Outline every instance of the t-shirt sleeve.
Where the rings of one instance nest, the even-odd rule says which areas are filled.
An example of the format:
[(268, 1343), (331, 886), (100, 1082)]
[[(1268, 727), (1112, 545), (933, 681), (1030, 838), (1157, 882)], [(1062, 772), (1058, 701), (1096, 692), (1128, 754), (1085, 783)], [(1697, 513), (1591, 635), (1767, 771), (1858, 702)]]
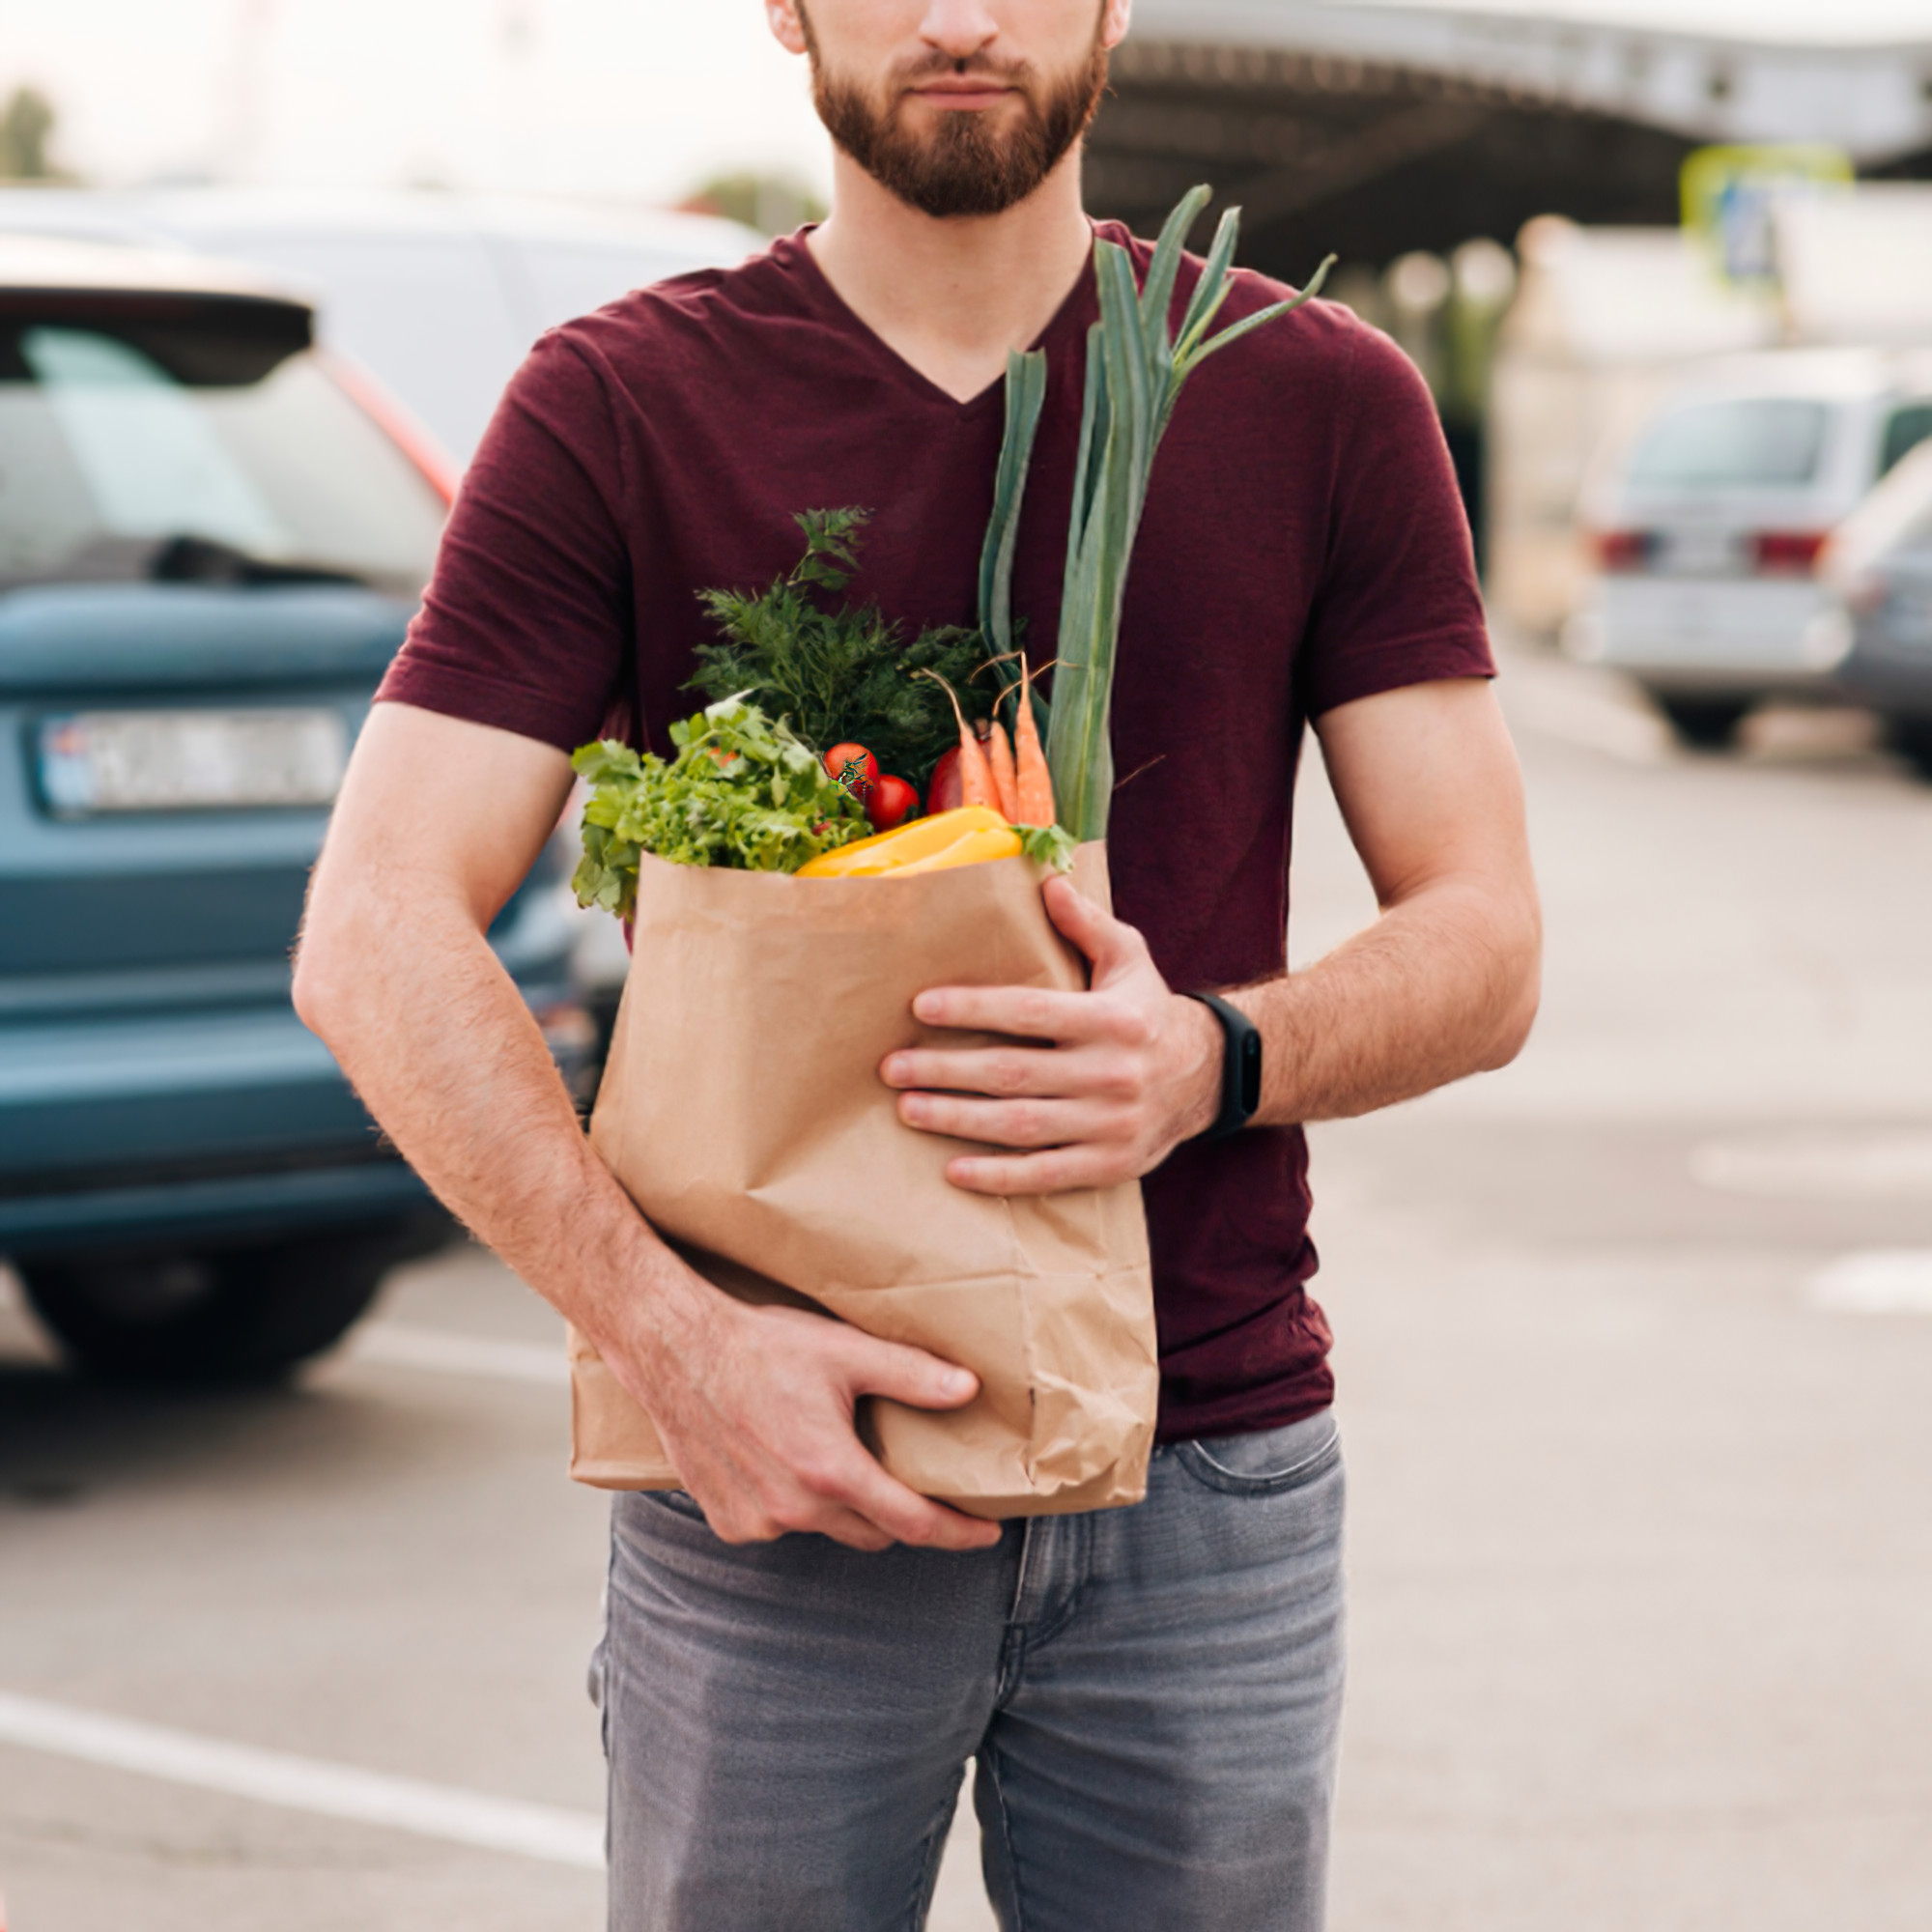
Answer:
[(596, 737), (624, 684), (635, 647), (623, 480), (607, 391), (596, 366), (563, 335), (544, 337), (509, 385), (458, 495), (422, 609), (378, 694), (378, 701), (398, 701), (530, 737), (569, 751)]
[(1419, 372), (1388, 338), (1363, 326), (1356, 333), (1338, 432), (1325, 562), (1297, 662), (1297, 678), (1309, 716), (1391, 690), (1438, 679), (1495, 675), (1467, 523), (1436, 411)]

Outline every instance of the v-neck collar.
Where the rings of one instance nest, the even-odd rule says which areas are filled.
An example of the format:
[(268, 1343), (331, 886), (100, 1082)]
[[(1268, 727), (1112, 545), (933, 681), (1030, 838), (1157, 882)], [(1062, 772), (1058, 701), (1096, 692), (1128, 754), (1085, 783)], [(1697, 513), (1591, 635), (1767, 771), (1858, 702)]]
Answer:
[[(965, 418), (1004, 406), (1005, 376), (996, 377), (977, 394), (962, 401), (925, 375), (890, 344), (849, 305), (818, 263), (806, 239), (817, 224), (809, 224), (772, 243), (770, 254), (779, 267), (794, 271), (807, 298), (863, 343), (901, 386), (916, 392), (922, 399)], [(1081, 329), (1097, 315), (1097, 293), (1091, 252), (1088, 263), (1030, 349), (1051, 349), (1068, 330)]]

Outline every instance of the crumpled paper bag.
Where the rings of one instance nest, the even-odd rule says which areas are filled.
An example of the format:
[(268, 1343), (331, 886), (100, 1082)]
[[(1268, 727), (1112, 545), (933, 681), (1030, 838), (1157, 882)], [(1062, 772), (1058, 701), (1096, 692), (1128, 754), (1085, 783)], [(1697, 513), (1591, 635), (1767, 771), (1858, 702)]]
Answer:
[[(890, 1051), (918, 1044), (981, 1044), (992, 1037), (938, 1032), (912, 1017), (913, 996), (937, 984), (1008, 984), (1083, 990), (1087, 965), (1050, 924), (1041, 897), (1042, 868), (1022, 858), (899, 879), (821, 880), (667, 864), (646, 856), (640, 866), (633, 965), (592, 1125), (592, 1144), (655, 1229), (714, 1285), (742, 1297), (810, 1307), (974, 1370), (983, 1386), (965, 1409), (933, 1413), (874, 1398), (861, 1407), (861, 1432), (889, 1471), (915, 1491), (994, 1520), (1121, 1506), (1142, 1499), (1156, 1413), (1158, 1372), (1148, 1240), (1138, 1183), (1043, 1198), (993, 1199), (953, 1188), (943, 1168), (966, 1145), (906, 1128), (877, 1069)], [(580, 1335), (571, 1335), (574, 1479), (607, 1489), (663, 1489), (678, 1483), (651, 1422)], [(1077, 854), (1075, 883), (1108, 903), (1104, 847)]]

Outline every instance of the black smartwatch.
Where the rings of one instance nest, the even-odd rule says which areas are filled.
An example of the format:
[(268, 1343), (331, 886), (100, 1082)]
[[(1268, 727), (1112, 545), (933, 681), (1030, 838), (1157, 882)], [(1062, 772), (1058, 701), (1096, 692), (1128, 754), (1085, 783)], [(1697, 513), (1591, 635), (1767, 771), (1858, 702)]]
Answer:
[(1217, 1119), (1199, 1138), (1209, 1141), (1224, 1138), (1243, 1129), (1261, 1107), (1263, 1074), (1263, 1039), (1259, 1029), (1244, 1013), (1224, 999), (1205, 992), (1186, 995), (1210, 1008), (1223, 1028), (1224, 1045), (1221, 1108)]

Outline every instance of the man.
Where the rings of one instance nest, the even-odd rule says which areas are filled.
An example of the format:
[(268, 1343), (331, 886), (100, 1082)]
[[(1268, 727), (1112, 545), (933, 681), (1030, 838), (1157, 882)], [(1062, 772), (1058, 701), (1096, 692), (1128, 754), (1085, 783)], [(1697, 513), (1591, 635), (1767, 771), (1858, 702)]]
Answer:
[[(729, 1301), (669, 1254), (588, 1150), (533, 1026), (484, 937), (554, 823), (571, 782), (565, 753), (616, 716), (654, 745), (689, 710), (700, 587), (762, 583), (792, 561), (795, 511), (850, 502), (872, 508), (859, 588), (905, 625), (970, 620), (1010, 349), (1039, 343), (1052, 372), (1016, 575), (1036, 661), (1050, 658), (1094, 285), (1077, 152), (1130, 0), (768, 0), (773, 32), (811, 67), (838, 160), (832, 217), (741, 268), (648, 290), (546, 338), (515, 384), (463, 490), (426, 608), (360, 741), (313, 892), (297, 997), (397, 1143), (464, 1220), (581, 1327), (658, 1423), (687, 1492), (616, 1500), (608, 1635), (598, 1664), (611, 1779), (612, 1922), (620, 1927), (795, 1932), (922, 1923), (964, 1760), (977, 1756), (989, 1889), (1008, 1927), (1303, 1932), (1320, 1924), (1341, 1675), (1340, 1475), (1322, 1317), (1310, 1300), (1303, 1121), (1361, 1113), (1512, 1058), (1533, 1017), (1539, 933), (1515, 760), (1497, 711), (1465, 528), (1427, 393), (1393, 348), (1340, 308), (1316, 304), (1218, 357), (1189, 387), (1161, 456), (1133, 569), (1115, 707), (1114, 919), (1056, 881), (1050, 915), (1093, 961), (1093, 990), (1040, 1010), (1012, 991), (933, 988), (923, 1018), (1035, 1039), (1032, 1048), (898, 1054), (881, 1069), (907, 1125), (984, 1146), (948, 1170), (956, 1186), (1004, 1196), (1142, 1179), (1155, 1259), (1164, 1404), (1148, 1501), (1135, 1510), (1002, 1525), (973, 1521), (893, 1482), (854, 1434), (854, 1403), (869, 1394), (943, 1410), (974, 1394), (964, 1371), (807, 1314)], [(1296, 750), (1309, 718), (1383, 912), (1376, 925), (1310, 972), (1285, 977), (1286, 861)], [(1195, 993), (1224, 991), (1264, 1037), (1262, 1105), (1242, 1132), (1216, 1138), (1230, 1029)], [(1243, 275), (1227, 315), (1253, 313), (1280, 291)]]

